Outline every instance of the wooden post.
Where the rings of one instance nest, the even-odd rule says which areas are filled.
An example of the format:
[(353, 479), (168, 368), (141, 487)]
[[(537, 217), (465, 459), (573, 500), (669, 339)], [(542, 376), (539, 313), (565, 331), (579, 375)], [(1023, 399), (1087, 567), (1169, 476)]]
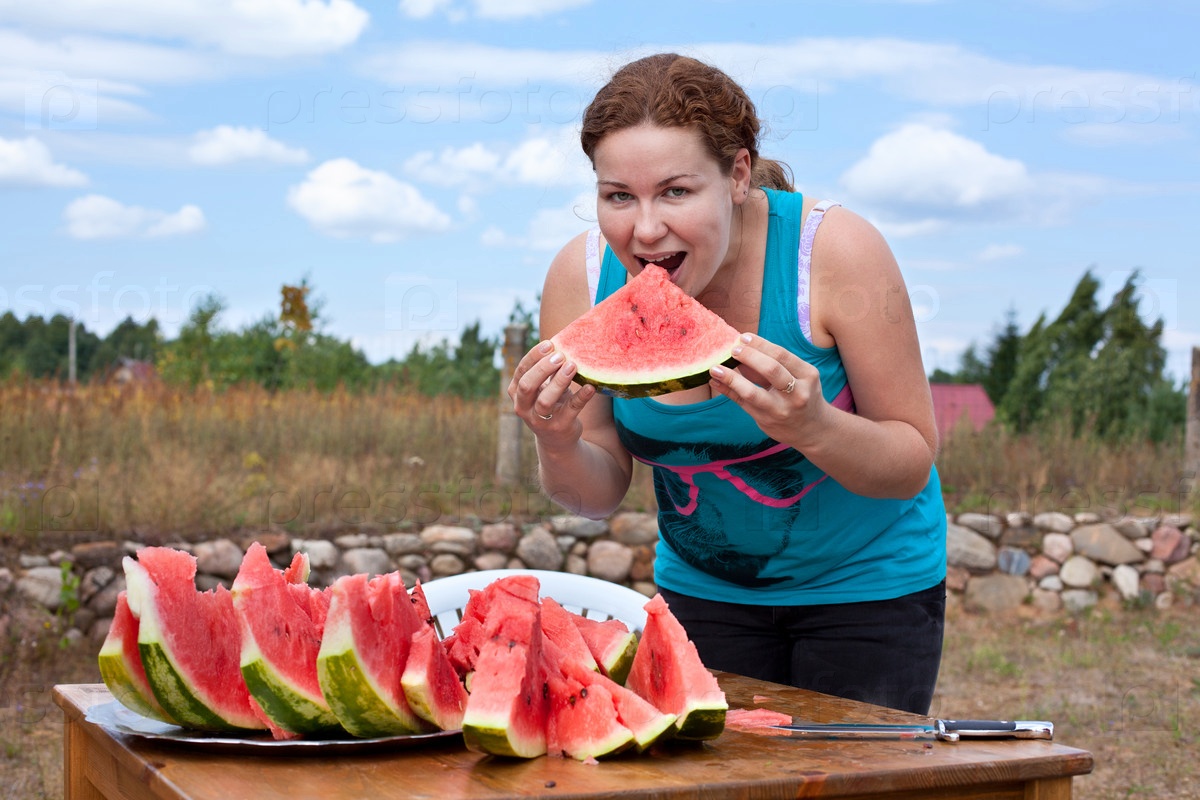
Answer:
[(505, 327), (500, 378), (498, 432), (496, 466), (496, 480), (498, 484), (509, 486), (518, 484), (521, 479), (521, 435), (523, 423), (515, 414), (507, 390), (517, 364), (525, 354), (528, 326), (524, 324), (512, 324)]
[(1193, 489), (1200, 488), (1200, 347), (1192, 347), (1191, 375), (1188, 392), (1185, 437), (1185, 449), (1183, 469), (1183, 476)]

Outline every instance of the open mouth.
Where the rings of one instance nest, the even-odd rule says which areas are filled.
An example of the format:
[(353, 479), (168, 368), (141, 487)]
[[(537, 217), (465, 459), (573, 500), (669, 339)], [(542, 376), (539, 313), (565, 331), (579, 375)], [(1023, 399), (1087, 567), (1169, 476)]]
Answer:
[(681, 251), (672, 254), (653, 259), (637, 258), (643, 266), (652, 264), (664, 269), (669, 273), (673, 274), (682, 264), (686, 256), (685, 252)]

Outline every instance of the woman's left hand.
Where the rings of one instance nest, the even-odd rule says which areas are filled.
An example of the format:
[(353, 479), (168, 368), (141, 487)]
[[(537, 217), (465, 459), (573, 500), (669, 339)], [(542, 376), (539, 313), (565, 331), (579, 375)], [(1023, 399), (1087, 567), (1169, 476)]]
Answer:
[(805, 443), (815, 439), (829, 422), (828, 417), (832, 407), (824, 400), (818, 369), (786, 349), (756, 335), (744, 334), (732, 353), (741, 365), (738, 369), (715, 366), (710, 371), (710, 385), (715, 392), (729, 397), (747, 412), (764, 432), (776, 440), (803, 450)]

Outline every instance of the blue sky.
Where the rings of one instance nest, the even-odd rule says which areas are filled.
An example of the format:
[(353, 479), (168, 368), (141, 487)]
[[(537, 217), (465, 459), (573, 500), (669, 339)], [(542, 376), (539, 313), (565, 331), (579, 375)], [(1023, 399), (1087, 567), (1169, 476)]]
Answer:
[(1102, 280), (1104, 304), (1136, 268), (1144, 314), (1164, 318), (1171, 373), (1183, 380), (1200, 337), (1200, 256), (1194, 231), (1200, 212), (1200, 12), (1192, 2), (1052, 0), (890, 2), (886, 0), (633, 2), (622, 0), (259, 0), (63, 0), (53, 3), (0, 0), (0, 308), (25, 316), (67, 313), (103, 335), (125, 316), (156, 319), (173, 336), (198, 299), (213, 292), (226, 302), (221, 324), (233, 330), (278, 310), (280, 285), (308, 278), (320, 303), (326, 332), (351, 341), (374, 361), (403, 356), (415, 343), (453, 339), (471, 321), (497, 335), (517, 300), (531, 307), (555, 249), (594, 220), (594, 186), (575, 136), (581, 110), (616, 65), (651, 51), (674, 50), (716, 63), (746, 86), (768, 129), (761, 151), (789, 163), (803, 192), (837, 199), (877, 223), (894, 248), (913, 296), (927, 369), (954, 369), (968, 344), (987, 345), (1012, 309), (1023, 331), (1042, 313), (1057, 315), (1086, 269)]

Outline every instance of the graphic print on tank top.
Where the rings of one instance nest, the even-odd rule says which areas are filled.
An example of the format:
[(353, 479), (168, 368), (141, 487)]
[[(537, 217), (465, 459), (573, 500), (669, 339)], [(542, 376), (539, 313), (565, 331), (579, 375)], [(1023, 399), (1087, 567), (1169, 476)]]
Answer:
[[(767, 587), (789, 579), (785, 576), (762, 577), (767, 564), (790, 547), (794, 536), (817, 530), (818, 514), (816, 495), (805, 497), (829, 476), (809, 463), (801, 452), (766, 436), (755, 442), (667, 441), (642, 435), (621, 423), (621, 414), (614, 414), (619, 439), (635, 459), (654, 468), (654, 484), (660, 519), (660, 536), (678, 557), (693, 567), (728, 582), (750, 588)], [(834, 406), (854, 413), (853, 397), (847, 385), (832, 402)]]
[[(641, 461), (654, 467), (655, 492), (660, 511), (661, 536), (674, 552), (690, 565), (734, 584), (750, 587), (769, 586), (785, 578), (761, 578), (762, 569), (789, 546), (793, 532), (803, 527), (799, 516), (806, 512), (802, 499), (825, 475), (806, 485), (801, 466), (807, 461), (799, 451), (768, 438), (755, 444), (695, 443), (684, 445), (647, 439), (617, 425), (624, 445)], [(724, 510), (720, 503), (700, 502), (700, 495), (715, 481), (727, 482), (752, 502), (731, 503)], [(688, 461), (699, 466), (667, 466), (659, 459), (679, 454), (682, 449), (688, 450)], [(762, 550), (748, 553), (747, 542), (730, 540), (731, 531), (754, 542)]]

